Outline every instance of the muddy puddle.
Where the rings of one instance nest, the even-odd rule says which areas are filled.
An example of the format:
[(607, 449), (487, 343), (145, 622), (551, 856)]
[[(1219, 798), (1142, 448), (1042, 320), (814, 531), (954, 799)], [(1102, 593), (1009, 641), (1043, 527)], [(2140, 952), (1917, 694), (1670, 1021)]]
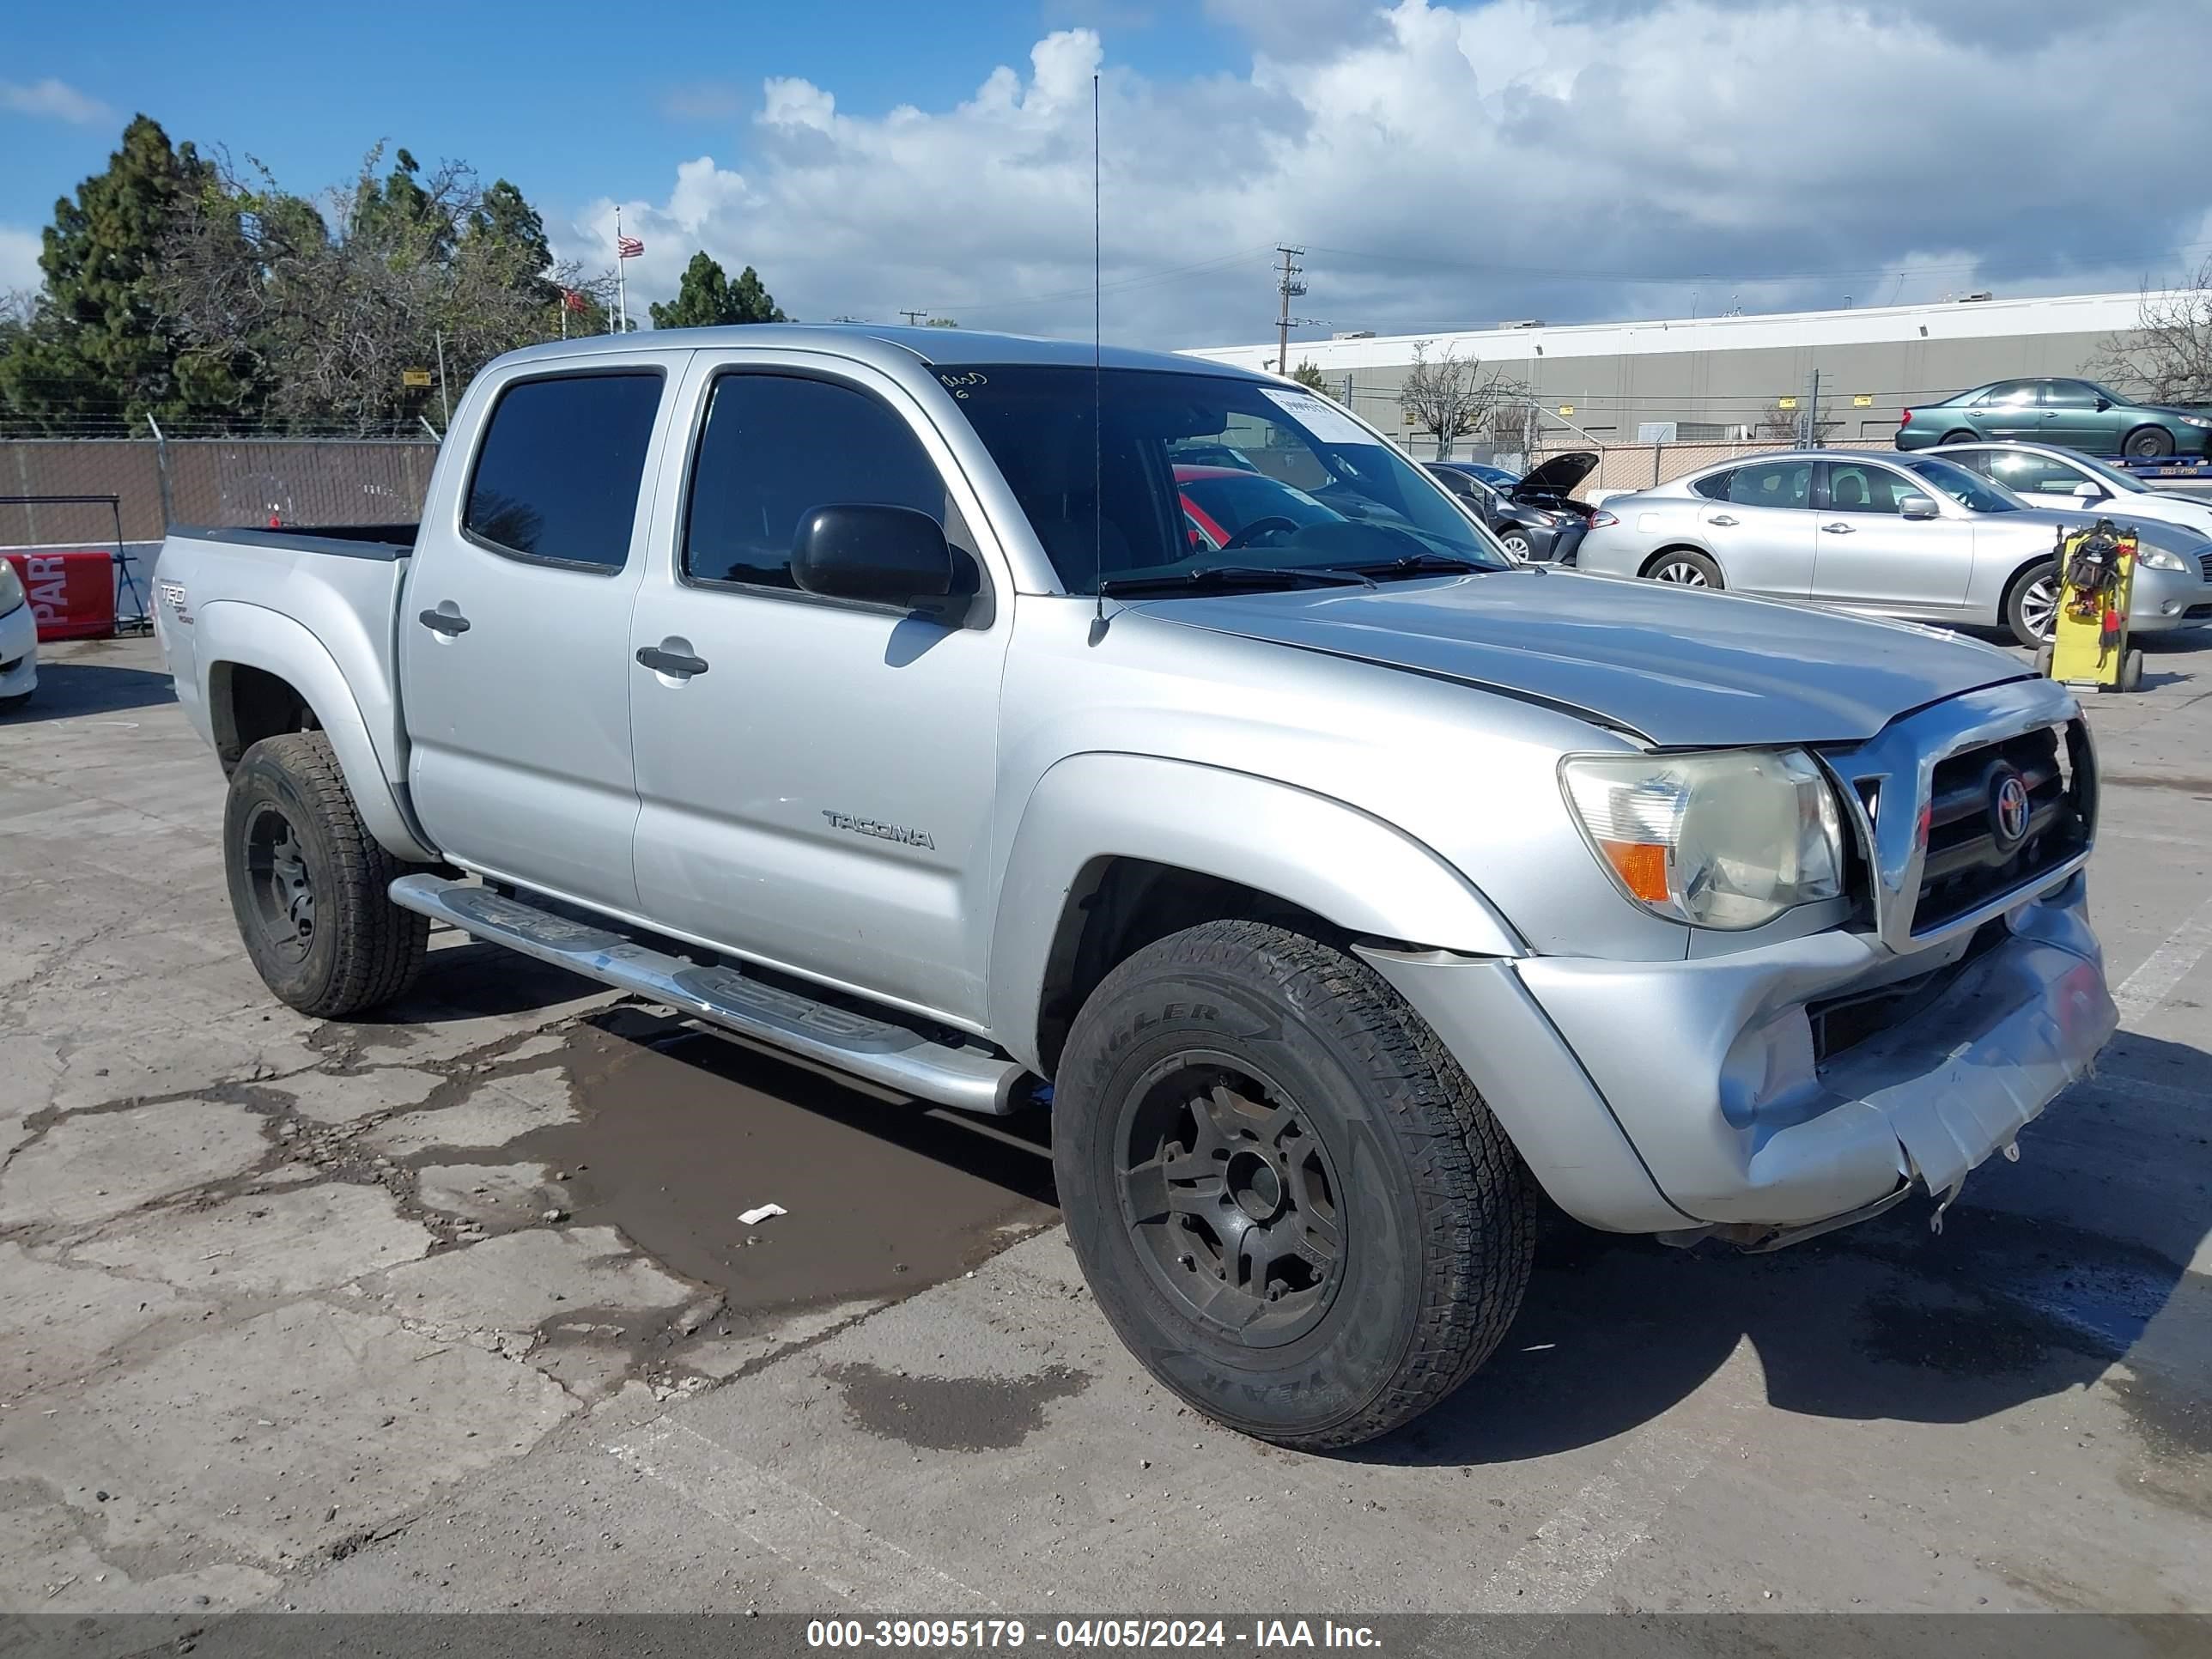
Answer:
[[(733, 1312), (763, 1313), (912, 1292), (957, 1274), (1057, 1218), (1042, 1120), (974, 1120), (910, 1103), (891, 1103), (679, 1024), (631, 1010), (617, 1010), (574, 1029), (563, 1059), (580, 1121), (538, 1131), (512, 1144), (514, 1151), (560, 1171), (574, 1225), (611, 1224), (669, 1268), (723, 1291)], [(773, 1202), (788, 1212), (747, 1226), (739, 1213)]]

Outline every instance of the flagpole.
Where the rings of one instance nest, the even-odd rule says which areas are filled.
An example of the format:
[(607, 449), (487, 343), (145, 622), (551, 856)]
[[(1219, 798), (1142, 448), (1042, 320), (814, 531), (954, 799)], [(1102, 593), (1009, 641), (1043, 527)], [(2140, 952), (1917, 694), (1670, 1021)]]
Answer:
[(617, 204), (616, 216), (617, 250), (618, 305), (618, 323), (617, 331), (627, 334), (626, 291), (626, 263), (622, 255), (621, 209)]

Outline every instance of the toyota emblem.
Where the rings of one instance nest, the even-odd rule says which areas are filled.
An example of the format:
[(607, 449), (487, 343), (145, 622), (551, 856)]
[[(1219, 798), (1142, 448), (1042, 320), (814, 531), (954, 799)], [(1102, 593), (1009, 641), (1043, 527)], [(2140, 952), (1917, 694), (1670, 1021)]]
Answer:
[(1991, 791), (1990, 816), (1995, 838), (2001, 847), (2008, 849), (2017, 845), (2027, 837), (2031, 815), (2031, 804), (2027, 786), (2020, 773), (2008, 771), (1998, 776)]

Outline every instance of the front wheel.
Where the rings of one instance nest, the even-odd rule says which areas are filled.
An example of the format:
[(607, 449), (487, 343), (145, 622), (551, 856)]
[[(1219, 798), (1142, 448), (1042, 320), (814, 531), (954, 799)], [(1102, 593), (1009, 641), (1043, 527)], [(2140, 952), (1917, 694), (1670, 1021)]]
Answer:
[(1724, 582), (1718, 565), (1709, 556), (1692, 550), (1675, 550), (1662, 556), (1645, 571), (1646, 577), (1663, 583), (1715, 590), (1723, 589)]
[(2032, 567), (2015, 580), (2006, 600), (2006, 622), (2019, 644), (2034, 650), (2054, 641), (2056, 616), (2060, 599), (2060, 577), (2056, 560), (2045, 560)]
[(1516, 558), (1524, 562), (1528, 561), (1533, 557), (1532, 545), (1525, 534), (1518, 531), (1509, 531), (1499, 538), (1503, 547)]
[(2129, 456), (2142, 458), (2160, 458), (2172, 455), (2175, 449), (2175, 441), (2170, 433), (2156, 427), (2145, 427), (2130, 433), (2124, 442), (2123, 452)]
[(403, 994), (419, 971), (427, 944), (428, 919), (391, 903), (387, 887), (406, 867), (375, 841), (363, 823), (325, 735), (318, 731), (264, 738), (248, 749), (232, 775), (225, 815), (224, 847), (228, 890), (238, 927), (252, 963), (272, 993), (304, 1014), (331, 1019), (365, 1011)]
[(1161, 1383), (1210, 1417), (1257, 1437), (1310, 1450), (1352, 1445), (1395, 1429), (1448, 1395), (1490, 1354), (1516, 1314), (1530, 1274), (1534, 1235), (1526, 1178), (1509, 1140), (1457, 1064), (1411, 1008), (1356, 957), (1281, 927), (1215, 921), (1168, 937), (1135, 953), (1106, 977), (1076, 1018), (1059, 1070), (1052, 1136), (1059, 1195), (1077, 1257), (1103, 1311), (1126, 1344)]

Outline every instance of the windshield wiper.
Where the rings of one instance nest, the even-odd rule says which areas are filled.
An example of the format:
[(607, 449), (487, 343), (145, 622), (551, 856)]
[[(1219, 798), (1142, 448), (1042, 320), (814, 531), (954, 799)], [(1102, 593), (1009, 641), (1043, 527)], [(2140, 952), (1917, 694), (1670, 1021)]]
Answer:
[(1376, 586), (1370, 576), (1359, 571), (1320, 567), (1278, 567), (1233, 564), (1210, 566), (1182, 573), (1111, 578), (1101, 583), (1099, 592), (1109, 598), (1170, 592), (1200, 592), (1232, 589), (1262, 591), (1271, 587), (1310, 586)]
[(1364, 576), (1389, 578), (1432, 574), (1480, 574), (1506, 568), (1455, 556), (1423, 551), (1391, 560), (1343, 567)]

